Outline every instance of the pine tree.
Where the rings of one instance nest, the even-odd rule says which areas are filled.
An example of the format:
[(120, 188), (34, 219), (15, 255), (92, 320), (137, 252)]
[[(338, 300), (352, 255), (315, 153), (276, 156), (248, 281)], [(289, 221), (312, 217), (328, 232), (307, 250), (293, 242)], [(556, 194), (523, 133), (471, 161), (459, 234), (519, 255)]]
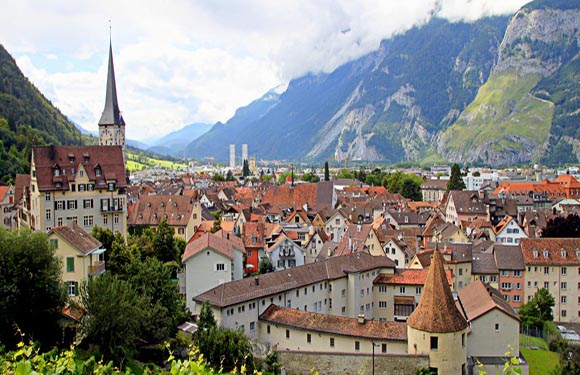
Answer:
[(242, 173), (243, 177), (248, 177), (250, 175), (250, 171), (249, 167), (248, 160), (243, 160), (243, 164)]
[(326, 161), (324, 167), (324, 181), (329, 181), (329, 166), (328, 161)]
[(452, 165), (451, 171), (451, 175), (449, 180), (447, 184), (447, 188), (446, 191), (448, 192), (452, 190), (462, 190), (466, 188), (465, 184), (461, 176), (461, 171), (459, 165), (456, 163)]

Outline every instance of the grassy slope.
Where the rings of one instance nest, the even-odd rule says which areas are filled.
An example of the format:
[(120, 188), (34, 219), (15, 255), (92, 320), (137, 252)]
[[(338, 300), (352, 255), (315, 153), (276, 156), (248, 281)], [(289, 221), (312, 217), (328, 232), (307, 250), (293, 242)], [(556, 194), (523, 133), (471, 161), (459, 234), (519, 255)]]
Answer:
[(168, 168), (176, 170), (180, 168), (185, 168), (188, 166), (186, 164), (173, 162), (168, 160), (156, 159), (151, 157), (140, 155), (127, 151), (127, 156), (126, 167), (129, 172), (142, 170), (143, 169), (158, 166), (165, 168)]
[(559, 357), (558, 353), (553, 352), (546, 350), (533, 350), (526, 348), (521, 348), (521, 352), (529, 363), (529, 375), (545, 375), (550, 374), (557, 365), (559, 365)]
[(552, 103), (536, 98), (529, 94), (540, 79), (539, 75), (527, 75), (517, 78), (513, 71), (507, 71), (502, 73), (492, 75), (488, 81), (481, 87), (475, 99), (465, 110), (460, 120), (446, 131), (451, 137), (447, 147), (454, 150), (465, 150), (469, 148), (474, 148), (485, 142), (492, 141), (496, 152), (507, 148), (516, 149), (521, 149), (523, 145), (506, 140), (506, 135), (516, 135), (540, 144), (548, 138), (554, 107)]

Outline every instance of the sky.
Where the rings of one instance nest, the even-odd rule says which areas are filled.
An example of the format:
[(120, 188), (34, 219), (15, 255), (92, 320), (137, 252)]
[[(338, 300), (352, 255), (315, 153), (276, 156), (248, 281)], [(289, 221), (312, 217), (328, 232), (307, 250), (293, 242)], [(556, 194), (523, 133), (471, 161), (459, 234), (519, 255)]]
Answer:
[(434, 15), (456, 22), (473, 21), (483, 16), (515, 13), (527, 0), (206, 0), (91, 0), (81, 1), (59, 0), (0, 0), (0, 7), (5, 15), (0, 23), (0, 43), (12, 54), (23, 73), (71, 120), (88, 130), (95, 131), (104, 106), (109, 40), (112, 41), (119, 104), (125, 120), (127, 138), (149, 142), (192, 123), (225, 122), (234, 115), (236, 109), (260, 97), (273, 88), (282, 93), (290, 80), (309, 73), (330, 72), (342, 64), (377, 49), (381, 40), (426, 22)]

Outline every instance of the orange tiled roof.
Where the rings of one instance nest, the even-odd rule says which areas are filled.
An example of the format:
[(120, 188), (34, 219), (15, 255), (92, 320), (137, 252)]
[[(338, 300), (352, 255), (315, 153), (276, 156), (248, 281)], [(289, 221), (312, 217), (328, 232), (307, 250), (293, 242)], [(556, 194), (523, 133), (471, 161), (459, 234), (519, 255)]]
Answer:
[(473, 321), (486, 313), (496, 308), (497, 308), (515, 319), (519, 321), (521, 320), (518, 315), (509, 304), (503, 299), (498, 291), (488, 285), (483, 284), (480, 280), (476, 280), (458, 291), (458, 295), (465, 313), (470, 321)]
[(407, 333), (406, 324), (395, 322), (382, 322), (374, 320), (367, 320), (363, 323), (359, 323), (357, 318), (351, 318), (319, 313), (309, 312), (283, 307), (272, 304), (258, 317), (262, 321), (283, 326), (314, 332), (328, 333), (345, 336), (381, 340), (407, 341)]
[[(428, 269), (424, 268), (425, 269), (406, 269), (402, 271), (398, 271), (394, 274), (382, 274), (376, 277), (373, 284), (384, 284), (407, 285), (425, 285), (427, 279)], [(453, 276), (451, 270), (446, 270), (445, 272), (449, 286), (453, 285)]]
[(7, 192), (8, 192), (9, 186), (0, 186), (0, 200), (2, 200), (4, 199)]
[(234, 259), (234, 248), (244, 252), (243, 245), (240, 249), (238, 243), (236, 247), (235, 243), (227, 239), (212, 233), (206, 233), (196, 240), (189, 243), (186, 247), (182, 259), (182, 263), (184, 263), (190, 258), (208, 248), (210, 248), (222, 254), (230, 259)]
[(135, 204), (128, 218), (128, 225), (159, 225), (165, 217), (169, 226), (185, 226), (189, 221), (193, 213), (194, 204), (198, 204), (192, 197), (175, 195), (149, 195), (145, 196), (141, 196)]
[(580, 265), (580, 238), (522, 238), (520, 243), (525, 263), (533, 265)]

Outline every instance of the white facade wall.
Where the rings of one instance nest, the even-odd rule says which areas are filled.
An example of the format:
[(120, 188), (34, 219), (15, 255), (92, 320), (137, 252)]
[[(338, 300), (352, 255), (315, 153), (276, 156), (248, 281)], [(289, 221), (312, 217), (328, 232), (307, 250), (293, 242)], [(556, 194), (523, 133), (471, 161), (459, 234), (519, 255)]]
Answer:
[(486, 357), (496, 356), (503, 357), (512, 347), (512, 352), (515, 356), (519, 354), (519, 321), (503, 312), (499, 308), (495, 308), (470, 322), (471, 324), (471, 331), (468, 335), (468, 349), (467, 356)]
[(521, 227), (514, 220), (510, 220), (510, 222), (503, 228), (501, 232), (496, 235), (496, 239), (495, 241), (500, 243), (504, 245), (518, 246), (522, 238), (527, 238), (529, 237)]

